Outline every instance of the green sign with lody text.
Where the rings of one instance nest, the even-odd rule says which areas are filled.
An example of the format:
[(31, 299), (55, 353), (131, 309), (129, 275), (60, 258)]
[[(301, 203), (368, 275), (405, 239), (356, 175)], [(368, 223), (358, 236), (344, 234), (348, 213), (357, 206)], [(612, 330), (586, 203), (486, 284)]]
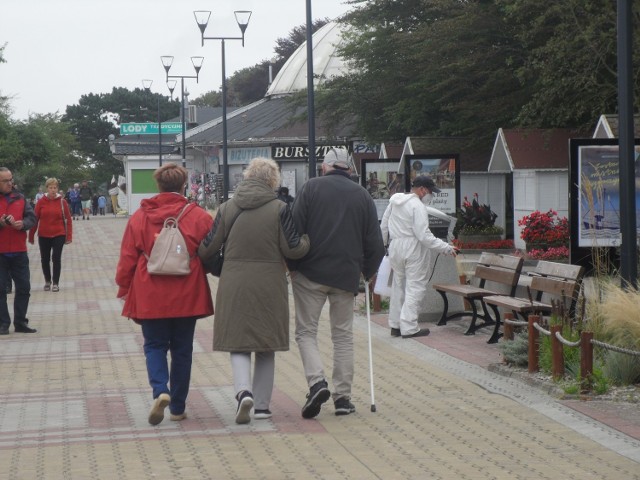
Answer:
[[(125, 123), (120, 125), (120, 135), (142, 135), (146, 134), (149, 135), (153, 134), (158, 135), (158, 123)], [(161, 123), (162, 134), (178, 134), (182, 133), (182, 124), (179, 122), (168, 122), (166, 123)]]

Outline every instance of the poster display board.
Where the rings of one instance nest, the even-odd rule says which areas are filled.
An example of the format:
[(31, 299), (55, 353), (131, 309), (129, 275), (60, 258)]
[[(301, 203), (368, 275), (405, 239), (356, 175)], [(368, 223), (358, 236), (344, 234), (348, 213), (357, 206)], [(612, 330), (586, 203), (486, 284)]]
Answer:
[[(609, 249), (610, 260), (615, 268), (620, 268), (619, 248), (622, 242), (620, 206), (619, 163), (618, 139), (570, 139), (570, 209), (569, 214), (571, 238), (571, 263), (581, 265), (588, 269), (594, 268), (594, 249)], [(634, 161), (636, 166), (635, 191), (636, 228), (638, 233), (640, 226), (640, 181), (638, 167), (640, 156), (640, 140), (636, 140), (634, 155)]]
[[(619, 178), (619, 148), (616, 139), (572, 139), (570, 144), (571, 158), (571, 207), (572, 241), (575, 247), (618, 247), (621, 243), (620, 195)], [(640, 197), (637, 192), (640, 182), (636, 172), (636, 222), (640, 227)], [(640, 146), (636, 145), (634, 159), (636, 165), (640, 156)]]
[[(405, 187), (408, 192), (415, 176), (426, 175), (433, 179), (436, 185), (442, 192), (433, 194), (433, 201), (431, 206), (454, 217), (460, 206), (460, 196), (458, 191), (460, 182), (459, 173), (459, 156), (455, 154), (430, 154), (426, 155), (405, 155)], [(440, 238), (446, 238), (448, 222), (429, 215), (429, 225), (433, 233)]]
[(378, 220), (381, 220), (390, 198), (393, 194), (405, 191), (404, 173), (398, 173), (398, 168), (400, 159), (363, 159), (361, 163), (362, 173), (360, 177), (362, 186), (370, 193), (375, 203), (378, 215)]

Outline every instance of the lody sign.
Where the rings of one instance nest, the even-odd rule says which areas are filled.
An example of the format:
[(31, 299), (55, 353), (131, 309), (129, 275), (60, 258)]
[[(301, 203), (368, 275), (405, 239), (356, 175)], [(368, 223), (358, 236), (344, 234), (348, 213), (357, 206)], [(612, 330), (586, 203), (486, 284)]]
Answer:
[[(158, 123), (125, 123), (120, 125), (120, 135), (149, 134), (153, 134), (158, 135)], [(182, 124), (179, 122), (169, 122), (161, 124), (162, 134), (178, 134), (182, 133)]]

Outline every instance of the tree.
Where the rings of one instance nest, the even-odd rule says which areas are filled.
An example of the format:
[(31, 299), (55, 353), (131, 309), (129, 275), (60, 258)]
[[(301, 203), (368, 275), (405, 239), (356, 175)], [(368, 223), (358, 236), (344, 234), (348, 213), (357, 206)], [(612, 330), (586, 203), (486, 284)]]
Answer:
[(496, 126), (509, 126), (522, 103), (523, 88), (513, 72), (506, 67), (520, 57), (520, 46), (511, 40), (511, 27), (504, 22), (504, 14), (495, 2), (479, 1), (460, 2), (453, 0), (401, 0), (394, 2), (373, 0), (347, 14), (344, 20), (352, 28), (345, 34), (346, 44), (339, 52), (352, 67), (353, 74), (326, 83), (318, 92), (318, 111), (333, 124), (354, 114), (358, 123), (357, 131), (372, 141), (402, 140), (411, 135), (473, 136), (484, 138), (494, 135)]
[(91, 176), (96, 183), (108, 182), (113, 174), (123, 174), (123, 166), (121, 162), (114, 158), (110, 151), (108, 140), (110, 134), (119, 135), (119, 123), (138, 122), (157, 122), (158, 99), (160, 103), (160, 117), (162, 122), (178, 116), (180, 111), (180, 100), (171, 101), (168, 97), (138, 88), (132, 91), (124, 88), (114, 87), (110, 94), (91, 94), (83, 95), (77, 105), (68, 106), (63, 120), (68, 123), (79, 144), (79, 154), (86, 159)]
[[(591, 127), (600, 114), (617, 111), (616, 26), (615, 2), (603, 0), (570, 0), (542, 5), (536, 0), (402, 0), (352, 0), (353, 9), (343, 19), (352, 28), (340, 53), (353, 67), (353, 73), (328, 83), (317, 94), (318, 112), (334, 124), (345, 118), (356, 117), (358, 124), (357, 131), (372, 141), (402, 140), (409, 135), (468, 135), (487, 140), (494, 136), (497, 128), (530, 127)], [(634, 65), (640, 61), (640, 35), (634, 37)], [(635, 104), (640, 106), (640, 76), (635, 76), (634, 92)], [(640, 30), (640, 15), (636, 12), (633, 19), (635, 32)], [(640, 10), (640, 0), (634, 0), (634, 7)]]
[[(617, 47), (616, 2), (604, 0), (568, 0), (561, 2), (551, 2), (543, 8), (534, 0), (498, 0), (505, 8), (507, 22), (522, 26), (516, 33), (516, 37), (528, 53), (525, 60), (516, 70), (522, 82), (533, 85), (533, 92), (517, 117), (520, 124), (544, 127), (591, 127), (600, 114), (617, 112)], [(634, 0), (633, 31), (638, 32), (640, 28), (640, 1)], [(640, 62), (640, 36), (633, 35), (634, 66)], [(640, 103), (640, 78), (636, 75), (634, 79), (634, 94), (636, 109)]]

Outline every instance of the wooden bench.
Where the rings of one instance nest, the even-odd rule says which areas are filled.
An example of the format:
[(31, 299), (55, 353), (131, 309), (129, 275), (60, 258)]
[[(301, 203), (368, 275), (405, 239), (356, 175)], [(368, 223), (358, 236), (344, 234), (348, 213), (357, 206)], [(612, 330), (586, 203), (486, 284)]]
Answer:
[(516, 319), (519, 315), (524, 321), (529, 314), (550, 314), (553, 308), (551, 302), (555, 300), (562, 301), (570, 316), (574, 317), (577, 300), (584, 272), (584, 268), (580, 266), (546, 261), (539, 261), (534, 270), (526, 274), (532, 276), (530, 290), (531, 298), (521, 298), (513, 296), (496, 295), (483, 297), (484, 303), (492, 308), (495, 322), (493, 334), (487, 343), (495, 343), (502, 335), (499, 330), (501, 322), (499, 308), (512, 312)]
[[(475, 269), (474, 278), (479, 280), (478, 286), (459, 284), (434, 284), (433, 288), (443, 297), (444, 307), (442, 315), (437, 325), (446, 325), (447, 321), (465, 316), (471, 316), (471, 322), (464, 335), (473, 335), (476, 330), (495, 323), (489, 312), (483, 299), (488, 296), (500, 295), (505, 292), (497, 292), (487, 287), (486, 282), (494, 282), (505, 286), (511, 297), (515, 294), (524, 261), (521, 257), (483, 252)], [(471, 312), (467, 311), (459, 312), (449, 315), (448, 311), (449, 305), (447, 294), (457, 295), (463, 297), (471, 307)], [(478, 319), (484, 320), (482, 324), (476, 325)], [(483, 310), (481, 314), (478, 310), (478, 306)]]

